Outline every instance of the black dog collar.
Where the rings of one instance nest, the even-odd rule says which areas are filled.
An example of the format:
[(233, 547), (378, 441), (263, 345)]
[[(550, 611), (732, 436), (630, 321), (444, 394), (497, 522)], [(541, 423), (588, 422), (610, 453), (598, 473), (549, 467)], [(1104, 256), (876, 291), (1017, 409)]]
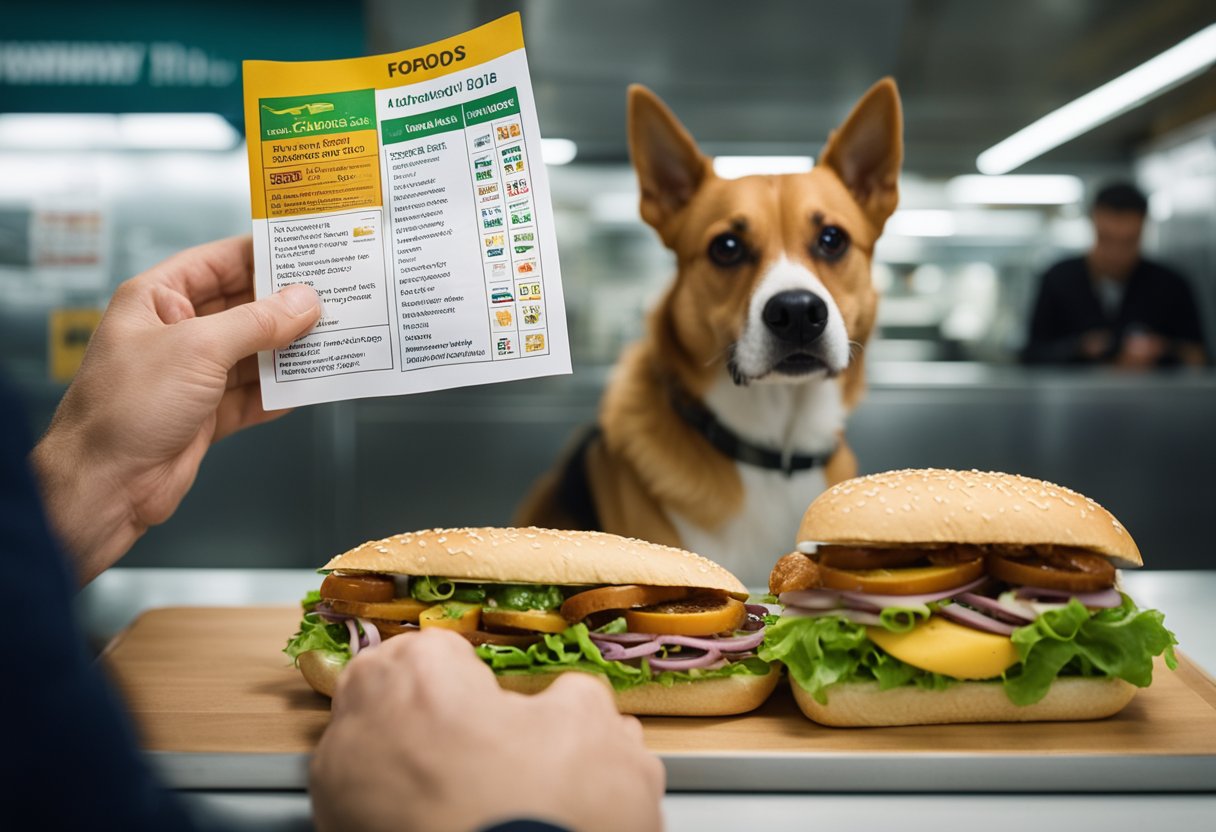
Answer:
[(825, 466), (837, 448), (817, 455), (795, 453), (788, 456), (777, 450), (755, 444), (740, 436), (724, 424), (701, 402), (677, 387), (672, 386), (671, 401), (677, 414), (720, 452), (739, 462), (761, 468), (782, 471), (788, 476), (796, 472)]

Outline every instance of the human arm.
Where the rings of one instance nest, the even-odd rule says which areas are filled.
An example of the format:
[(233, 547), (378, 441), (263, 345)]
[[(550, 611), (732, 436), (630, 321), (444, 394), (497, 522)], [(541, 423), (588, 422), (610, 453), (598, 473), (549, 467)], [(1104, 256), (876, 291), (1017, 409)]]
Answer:
[(30, 456), (52, 527), (74, 562), (79, 582), (83, 585), (123, 556), (148, 527), (168, 519), (192, 484), (210, 444), (236, 431), (283, 414), (262, 411), (255, 352), (287, 345), (313, 326), (321, 314), (316, 294), (309, 286), (291, 286), (274, 295), (254, 302), (252, 288), (252, 242), (239, 236), (188, 249), (124, 283), (117, 289), (93, 338), (77, 376), (63, 398), (47, 432)]
[(330, 724), (314, 753), (309, 783), (318, 830), (367, 830), (438, 829), (473, 832), (513, 819), (530, 818), (585, 832), (627, 829), (644, 832), (661, 828), (659, 805), (666, 781), (660, 761), (644, 749), (638, 720), (618, 715), (606, 687), (590, 676), (576, 672), (564, 673), (546, 690), (533, 696), (504, 692), (464, 639), (450, 633), (430, 630), (392, 639), (355, 657), (339, 678)]
[(1029, 364), (1063, 364), (1097, 361), (1110, 355), (1114, 345), (1113, 333), (1108, 329), (1097, 326), (1078, 331), (1075, 322), (1069, 320), (1067, 312), (1076, 303), (1076, 299), (1069, 297), (1065, 285), (1064, 264), (1058, 264), (1042, 276), (1033, 309), (1026, 343), (1021, 354), (1022, 362)]

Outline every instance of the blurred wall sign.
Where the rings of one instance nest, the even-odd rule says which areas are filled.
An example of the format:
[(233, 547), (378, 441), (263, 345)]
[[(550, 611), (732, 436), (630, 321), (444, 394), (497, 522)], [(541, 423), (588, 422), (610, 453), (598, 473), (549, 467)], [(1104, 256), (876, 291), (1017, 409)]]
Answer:
[(357, 56), (364, 52), (362, 5), (344, 4), (336, 14), (334, 5), (313, 0), (295, 0), (288, 11), (273, 3), (202, 2), (173, 4), (143, 0), (114, 0), (104, 3), (69, 0), (48, 8), (34, 3), (5, 8), (0, 39), (0, 112), (70, 112), (74, 113), (211, 112), (223, 114), (239, 125), (242, 119), (241, 61), (246, 59), (295, 60)]
[(69, 382), (79, 368), (89, 341), (101, 319), (102, 310), (94, 308), (63, 308), (50, 310), (48, 325), (48, 371), (52, 381)]

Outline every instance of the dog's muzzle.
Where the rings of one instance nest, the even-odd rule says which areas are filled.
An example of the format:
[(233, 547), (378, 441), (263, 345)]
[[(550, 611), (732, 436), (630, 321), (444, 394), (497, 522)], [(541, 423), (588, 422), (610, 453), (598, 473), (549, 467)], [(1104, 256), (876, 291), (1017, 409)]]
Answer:
[(823, 298), (810, 290), (798, 289), (778, 292), (765, 303), (761, 316), (764, 324), (774, 341), (772, 345), (775, 360), (772, 369), (784, 374), (800, 375), (826, 369), (826, 364), (820, 356), (816, 345), (826, 329), (829, 319), (829, 308)]

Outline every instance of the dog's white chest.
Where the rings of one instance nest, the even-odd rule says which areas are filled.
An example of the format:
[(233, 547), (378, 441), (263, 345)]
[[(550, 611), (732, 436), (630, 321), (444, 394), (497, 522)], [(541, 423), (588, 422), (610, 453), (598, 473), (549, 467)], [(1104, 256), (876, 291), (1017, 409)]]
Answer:
[(808, 504), (826, 488), (824, 471), (820, 467), (788, 476), (781, 472), (739, 463), (737, 467), (744, 489), (744, 501), (740, 511), (717, 529), (711, 530), (697, 525), (675, 513), (669, 515), (685, 547), (718, 563), (733, 573), (749, 587), (767, 587), (769, 573), (777, 559), (793, 550), (798, 527)]
[[(793, 549), (798, 528), (808, 504), (827, 487), (822, 466), (785, 476), (783, 472), (741, 463), (735, 463), (745, 492), (741, 510), (714, 529), (703, 528), (674, 512), (668, 512), (685, 548), (720, 563), (750, 586), (766, 586), (769, 573), (777, 559)], [(710, 389), (704, 401), (720, 422), (750, 442), (774, 449), (789, 448), (800, 453), (827, 453), (837, 446), (846, 415), (839, 385), (833, 380), (824, 379), (798, 384), (755, 384), (748, 387), (737, 387), (725, 376)]]

